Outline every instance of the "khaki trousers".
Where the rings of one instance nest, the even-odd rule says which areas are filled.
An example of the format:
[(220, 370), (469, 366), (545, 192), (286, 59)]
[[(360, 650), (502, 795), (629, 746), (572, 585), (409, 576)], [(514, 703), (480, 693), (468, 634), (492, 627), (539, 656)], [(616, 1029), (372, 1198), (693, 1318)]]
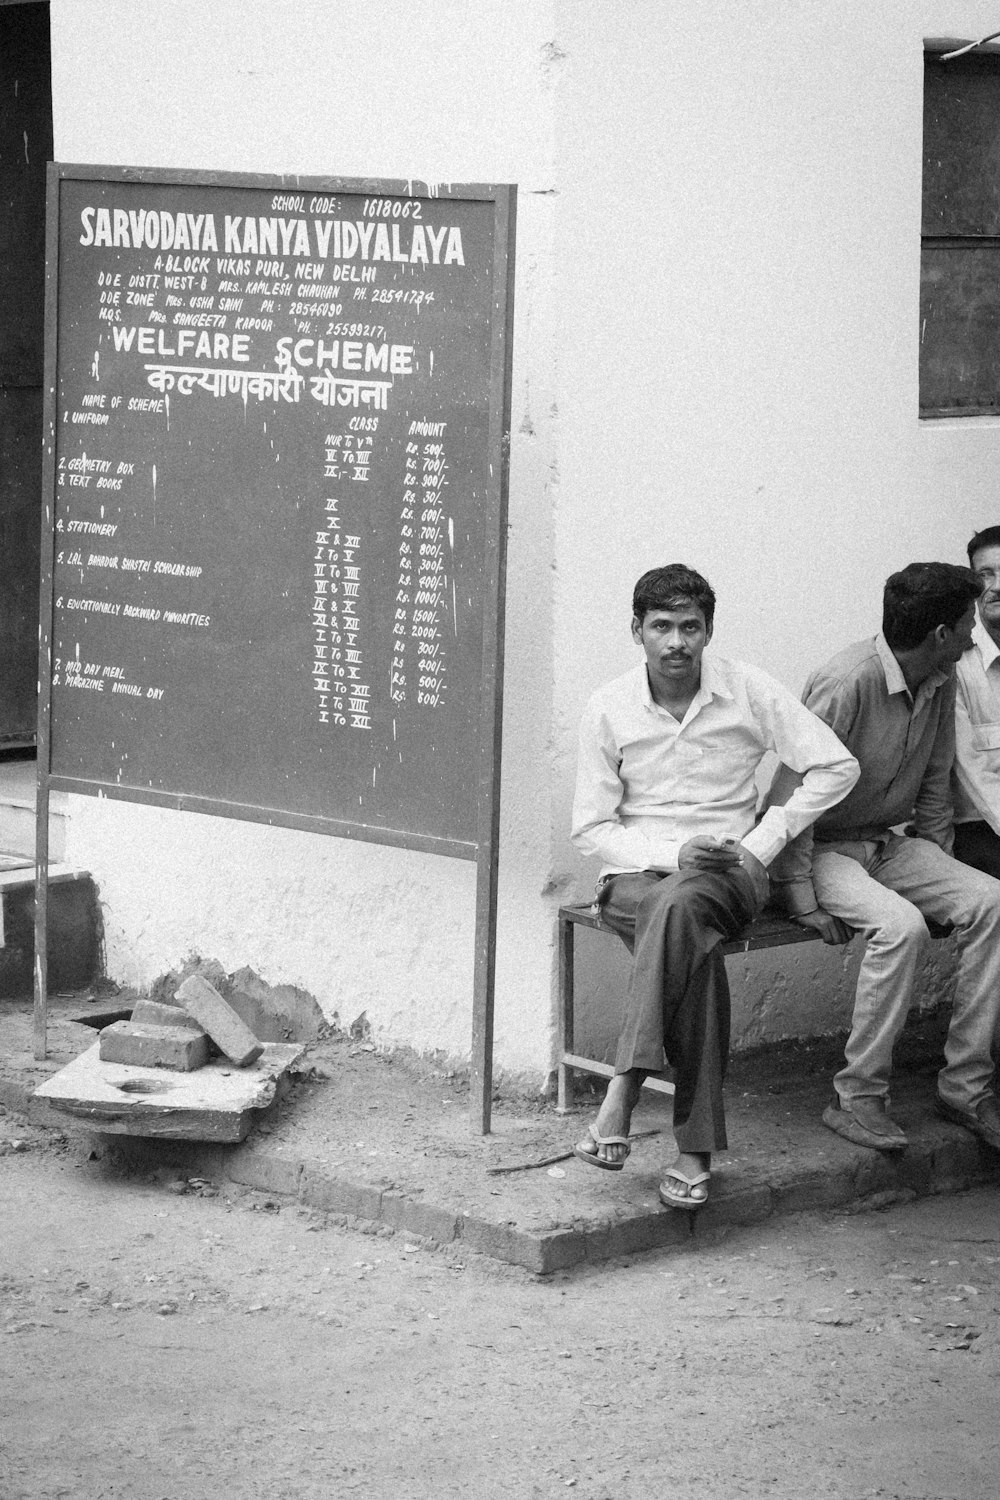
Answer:
[(913, 995), (914, 975), (930, 941), (924, 918), (952, 924), (959, 951), (958, 975), (945, 1052), (945, 1065), (937, 1077), (940, 1097), (960, 1109), (971, 1110), (993, 1091), (992, 1047), (1000, 1014), (1000, 882), (954, 859), (930, 841), (888, 833), (874, 840), (815, 844), (812, 879), (820, 906), (863, 934), (867, 943), (859, 974), (845, 1067), (834, 1080), (841, 1099), (887, 1094), (893, 1045), (903, 1026)]

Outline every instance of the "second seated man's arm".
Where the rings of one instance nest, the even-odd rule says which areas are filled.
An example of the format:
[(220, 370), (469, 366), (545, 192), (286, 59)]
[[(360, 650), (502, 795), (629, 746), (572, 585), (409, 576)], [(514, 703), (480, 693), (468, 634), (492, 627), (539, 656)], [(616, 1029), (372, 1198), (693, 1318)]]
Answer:
[(791, 774), (787, 796), (780, 802), (772, 799), (759, 823), (742, 842), (767, 867), (790, 841), (810, 828), (820, 815), (844, 799), (860, 776), (859, 764), (831, 728), (777, 683), (770, 683), (773, 691), (757, 721), (768, 731), (768, 744)]
[(913, 831), (917, 836), (935, 843), (950, 854), (953, 847), (953, 804), (951, 792), (951, 776), (955, 755), (956, 716), (955, 711), (955, 683), (954, 677), (940, 689), (942, 697), (939, 722), (931, 754), (916, 799), (913, 822)]

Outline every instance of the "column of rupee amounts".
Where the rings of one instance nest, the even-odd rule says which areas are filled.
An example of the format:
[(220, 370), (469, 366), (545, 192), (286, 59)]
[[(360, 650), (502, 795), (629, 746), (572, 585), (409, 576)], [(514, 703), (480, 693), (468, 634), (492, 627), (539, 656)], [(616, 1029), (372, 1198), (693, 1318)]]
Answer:
[(434, 708), (442, 701), (445, 686), (444, 619), (446, 610), (449, 564), (445, 546), (453, 544), (452, 523), (445, 510), (443, 492), (447, 484), (447, 464), (443, 443), (407, 444), (399, 518), (398, 568), (393, 637), (391, 696), (396, 704), (415, 699), (419, 705)]
[(453, 567), (454, 525), (445, 505), (445, 492), (448, 486), (448, 467), (444, 442), (434, 441), (421, 444), (416, 472), (419, 479), (419, 517), (417, 537), (417, 583), (409, 635), (416, 651), (417, 701), (420, 705), (435, 708), (441, 703), (447, 686), (444, 624), (448, 610), (448, 579)]

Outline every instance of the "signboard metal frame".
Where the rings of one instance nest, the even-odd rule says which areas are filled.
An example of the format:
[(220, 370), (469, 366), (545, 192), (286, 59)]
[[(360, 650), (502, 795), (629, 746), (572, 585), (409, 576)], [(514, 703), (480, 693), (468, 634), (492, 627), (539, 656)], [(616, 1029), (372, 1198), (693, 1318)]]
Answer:
[[(493, 1024), (497, 895), (506, 554), (516, 188), (506, 184), (436, 184), (377, 178), (307, 177), (50, 163), (47, 192), (45, 349), (39, 657), (38, 769), (36, 820), (34, 1051), (38, 1059), (46, 1056), (47, 968), (48, 813), (51, 790), (91, 794), (285, 826), (473, 860), (477, 868), (470, 1112), (473, 1130), (489, 1133), (491, 1116)], [(483, 560), (480, 607), (482, 630), (482, 689), (475, 737), (476, 837), (472, 840), (383, 826), (160, 789), (124, 786), (94, 777), (69, 776), (52, 772), (53, 710), (52, 680), (56, 487), (56, 432), (60, 350), (59, 322), (61, 190), (67, 180), (215, 188), (254, 188), (286, 193), (471, 200), (493, 204), (493, 265), (485, 500), (481, 517)]]

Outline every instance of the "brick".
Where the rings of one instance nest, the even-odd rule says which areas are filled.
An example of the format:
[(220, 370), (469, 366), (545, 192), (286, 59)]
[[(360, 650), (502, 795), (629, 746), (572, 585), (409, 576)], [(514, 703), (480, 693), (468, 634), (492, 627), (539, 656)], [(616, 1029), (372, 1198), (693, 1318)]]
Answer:
[[(773, 1187), (774, 1205), (781, 1214), (831, 1208), (850, 1201), (861, 1192), (849, 1169), (834, 1170), (803, 1170), (782, 1182), (775, 1183)], [(866, 1187), (862, 1191), (875, 1191), (874, 1187)]]
[(130, 1019), (133, 1024), (182, 1027), (202, 1034), (203, 1028), (182, 1006), (165, 1004), (147, 999), (140, 999), (134, 1006)]
[(861, 1148), (856, 1157), (851, 1169), (853, 1189), (852, 1197), (867, 1197), (874, 1193), (894, 1190), (898, 1185), (899, 1155), (895, 1153), (881, 1153)]
[(343, 1214), (362, 1219), (380, 1220), (382, 1192), (379, 1188), (356, 1184), (329, 1174), (321, 1163), (306, 1161), (299, 1186), (299, 1199), (303, 1204), (327, 1212)]
[(208, 1039), (204, 1033), (173, 1026), (138, 1025), (123, 1021), (104, 1028), (99, 1036), (99, 1054), (101, 1061), (141, 1067), (160, 1067), (183, 1071), (192, 1071), (203, 1066), (208, 1061)]
[(587, 1260), (597, 1263), (611, 1258), (639, 1253), (672, 1245), (689, 1245), (691, 1228), (687, 1214), (664, 1210), (634, 1218), (624, 1218), (588, 1229), (583, 1236)]
[(766, 1184), (752, 1184), (721, 1191), (710, 1191), (709, 1203), (695, 1215), (697, 1220), (707, 1216), (722, 1223), (737, 1225), (747, 1225), (762, 1222), (772, 1215), (775, 1205), (771, 1189)]
[(586, 1259), (586, 1245), (584, 1236), (576, 1230), (563, 1231), (543, 1234), (536, 1240), (541, 1263), (541, 1274), (547, 1274), (578, 1264)]
[(239, 1147), (228, 1155), (226, 1162), (226, 1173), (231, 1181), (255, 1190), (282, 1196), (295, 1196), (298, 1192), (303, 1169), (301, 1161), (293, 1157), (286, 1158), (273, 1153), (265, 1153), (258, 1150), (252, 1144)]
[(386, 1190), (381, 1193), (380, 1214), (382, 1221), (399, 1230), (431, 1239), (443, 1244), (453, 1242), (459, 1235), (458, 1214), (454, 1211), (438, 1207), (394, 1191)]
[(915, 1144), (911, 1143), (909, 1150), (902, 1154), (897, 1171), (898, 1180), (901, 1185), (912, 1189), (921, 1197), (933, 1191), (933, 1151), (928, 1142), (921, 1141)]
[(539, 1238), (519, 1230), (514, 1226), (497, 1224), (463, 1214), (458, 1220), (461, 1240), (476, 1252), (509, 1263), (523, 1266), (536, 1273), (543, 1274), (549, 1269), (544, 1248)]
[(176, 997), (227, 1057), (238, 1067), (247, 1067), (263, 1053), (263, 1046), (241, 1018), (214, 987), (200, 975), (193, 974), (181, 984), (176, 993)]
[(965, 1189), (976, 1175), (976, 1145), (973, 1136), (956, 1126), (953, 1133), (949, 1131), (950, 1138), (945, 1138), (945, 1129), (941, 1133), (942, 1138), (934, 1150), (932, 1160), (936, 1191), (953, 1191)]
[(908, 1188), (881, 1190), (855, 1199), (844, 1206), (844, 1212), (852, 1215), (876, 1211), (895, 1205), (914, 1201), (917, 1196), (915, 1190)]

